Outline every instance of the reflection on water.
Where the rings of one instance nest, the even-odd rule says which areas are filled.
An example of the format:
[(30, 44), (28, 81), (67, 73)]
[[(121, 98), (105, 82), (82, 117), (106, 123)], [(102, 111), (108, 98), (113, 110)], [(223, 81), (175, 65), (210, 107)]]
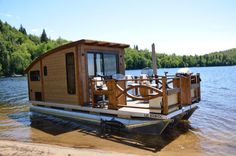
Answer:
[[(74, 122), (53, 117), (37, 114), (31, 114), (29, 111), (29, 106), (27, 92), (27, 82), (25, 77), (15, 78), (0, 78), (0, 139), (4, 139), (39, 142), (48, 143), (68, 145), (75, 147), (94, 148), (92, 147), (107, 148), (112, 148), (114, 145), (114, 150), (121, 148), (117, 143), (131, 147), (139, 147), (136, 149), (144, 149), (150, 151), (157, 151), (161, 150), (174, 151), (190, 149), (197, 152), (201, 151), (203, 154), (232, 155), (236, 152), (236, 107), (235, 103), (236, 99), (236, 78), (236, 67), (231, 67), (192, 68), (191, 71), (201, 73), (202, 83), (202, 100), (199, 108), (190, 119), (190, 125), (185, 123), (180, 124), (179, 127), (171, 128), (167, 129), (162, 136), (153, 136), (145, 134), (131, 133), (119, 136), (112, 136), (101, 139), (98, 134), (99, 131), (97, 127), (79, 124)], [(162, 69), (158, 71), (161, 75), (167, 70), (171, 75), (178, 69)], [(127, 71), (128, 74), (139, 75), (140, 71), (138, 70)], [(103, 140), (107, 140), (109, 143), (107, 147), (101, 146), (108, 143)], [(131, 150), (135, 151), (139, 150)]]

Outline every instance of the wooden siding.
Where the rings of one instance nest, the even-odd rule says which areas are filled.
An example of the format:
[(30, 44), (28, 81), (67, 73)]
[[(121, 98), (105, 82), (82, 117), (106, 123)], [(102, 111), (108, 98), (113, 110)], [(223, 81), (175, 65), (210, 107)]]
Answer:
[[(69, 94), (67, 91), (67, 86), (66, 67), (66, 61), (65, 57), (66, 53), (74, 52), (74, 55), (75, 63), (77, 62), (76, 59), (75, 47), (71, 47), (73, 48), (66, 49), (50, 55), (44, 58), (42, 61), (43, 68), (45, 66), (47, 66), (47, 72), (48, 70), (47, 76), (44, 76), (44, 100), (48, 102), (66, 103), (73, 104), (77, 104), (79, 103), (78, 98), (78, 91), (76, 86), (76, 94)], [(77, 80), (77, 67), (75, 64), (75, 79)], [(75, 85), (77, 86), (77, 81)]]
[[(44, 54), (34, 61), (26, 70), (27, 74), (28, 73), (33, 70), (39, 70), (40, 72), (41, 81), (29, 81), (30, 90), (29, 92), (30, 100), (35, 100), (34, 93), (37, 92), (41, 92), (42, 94), (43, 101), (48, 102), (64, 103), (75, 104), (83, 105), (90, 102), (88, 90), (89, 90), (88, 86), (89, 80), (88, 82), (87, 59), (87, 51), (94, 52), (100, 51), (98, 52), (114, 53), (118, 54), (119, 62), (119, 73), (125, 74), (124, 53), (124, 49), (118, 46), (118, 44), (113, 44), (117, 46), (109, 47), (100, 45), (100, 41), (96, 46), (93, 44), (89, 45), (81, 43), (71, 44), (64, 46), (59, 47), (51, 51), (46, 54)], [(68, 94), (67, 89), (66, 64), (65, 54), (70, 52), (74, 52), (75, 69), (76, 89), (76, 94)], [(44, 76), (44, 66), (48, 67), (47, 68), (47, 76)]]
[(30, 71), (34, 71), (36, 70), (40, 71), (40, 62), (36, 62), (38, 63), (34, 64), (34, 66), (29, 70), (28, 74), (29, 78), (29, 83), (28, 81), (29, 85), (29, 97), (31, 100), (35, 100), (35, 92), (42, 92), (42, 88), (41, 83), (42, 77), (40, 73), (40, 81), (31, 81), (30, 78)]

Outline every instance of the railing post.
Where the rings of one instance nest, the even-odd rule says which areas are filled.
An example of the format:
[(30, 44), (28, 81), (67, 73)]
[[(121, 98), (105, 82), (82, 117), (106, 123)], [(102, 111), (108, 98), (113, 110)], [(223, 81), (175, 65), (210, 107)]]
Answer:
[(181, 106), (181, 78), (179, 77), (175, 78), (173, 78), (173, 87), (175, 88), (179, 88), (180, 90), (180, 92), (178, 94), (178, 103), (180, 108)]
[(157, 84), (156, 88), (159, 88), (159, 84), (158, 75), (154, 75), (156, 86)]
[[(197, 81), (198, 77), (197, 79), (197, 74), (191, 77), (191, 86), (193, 84), (197, 85), (198, 83), (198, 79)], [(196, 100), (197, 102), (198, 100), (198, 88), (194, 88), (194, 97)], [(191, 92), (191, 94), (192, 94), (192, 93)], [(191, 96), (192, 98), (192, 95)]]
[(91, 86), (91, 97), (92, 101), (92, 105), (94, 108), (96, 104), (95, 101), (95, 94), (94, 96), (95, 88), (95, 84), (93, 80), (92, 79), (90, 80), (91, 84), (90, 82)]
[[(138, 82), (137, 80), (138, 78), (136, 75), (134, 78), (135, 80), (136, 85)], [(135, 88), (135, 95), (138, 95), (138, 90), (139, 89)]]
[(198, 95), (197, 93), (198, 97), (197, 96), (199, 102), (201, 99), (201, 94), (200, 81), (200, 73), (197, 73), (197, 84), (199, 84), (199, 88), (198, 86), (197, 91)]
[(192, 103), (191, 94), (191, 75), (185, 75), (187, 76), (182, 76), (180, 77), (181, 81), (181, 104), (183, 105), (187, 105)]
[(109, 100), (108, 105), (108, 109), (117, 109), (118, 101), (116, 97), (116, 83), (114, 79), (110, 79), (112, 80), (108, 80), (107, 83), (107, 87), (109, 92), (108, 97), (108, 102)]
[(167, 89), (166, 84), (167, 86), (167, 78), (166, 77), (162, 77), (162, 87), (163, 97), (162, 101), (163, 105), (163, 114), (168, 114), (168, 100)]

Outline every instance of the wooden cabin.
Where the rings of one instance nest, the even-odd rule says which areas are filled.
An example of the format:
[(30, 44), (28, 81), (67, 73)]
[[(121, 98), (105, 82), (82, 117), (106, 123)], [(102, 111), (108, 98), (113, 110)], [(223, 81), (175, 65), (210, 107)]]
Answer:
[(125, 74), (124, 53), (124, 49), (130, 46), (126, 44), (89, 40), (83, 40), (85, 39), (66, 44), (54, 49), (47, 52), (40, 56), (30, 64), (30, 65), (25, 71), (28, 75), (29, 100), (34, 101), (40, 101), (71, 104), (78, 105), (83, 105), (89, 102), (89, 78), (92, 77), (101, 75), (110, 76), (115, 73)]
[(31, 111), (34, 111), (64, 117), (89, 121), (91, 120), (100, 123), (100, 119), (107, 120), (114, 120), (114, 118), (127, 126), (132, 127), (147, 125), (147, 123), (159, 123), (161, 127), (160, 134), (174, 118), (183, 119), (188, 119), (198, 107), (197, 104), (201, 99), (200, 84), (200, 74), (186, 73), (180, 73), (173, 75), (156, 75), (126, 76), (125, 75), (124, 49), (130, 46), (126, 44), (116, 43), (83, 39), (63, 45), (47, 52), (40, 56), (29, 65), (25, 72), (28, 76), (28, 81), (29, 99), (32, 104)]

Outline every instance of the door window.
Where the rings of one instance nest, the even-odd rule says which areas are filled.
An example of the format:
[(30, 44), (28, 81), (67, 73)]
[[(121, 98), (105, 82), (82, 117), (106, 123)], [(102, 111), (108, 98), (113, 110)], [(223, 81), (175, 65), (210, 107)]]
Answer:
[(104, 53), (98, 52), (88, 52), (87, 55), (88, 69), (88, 73), (89, 77), (94, 76), (110, 76), (114, 74), (118, 73), (118, 58), (117, 54)]

